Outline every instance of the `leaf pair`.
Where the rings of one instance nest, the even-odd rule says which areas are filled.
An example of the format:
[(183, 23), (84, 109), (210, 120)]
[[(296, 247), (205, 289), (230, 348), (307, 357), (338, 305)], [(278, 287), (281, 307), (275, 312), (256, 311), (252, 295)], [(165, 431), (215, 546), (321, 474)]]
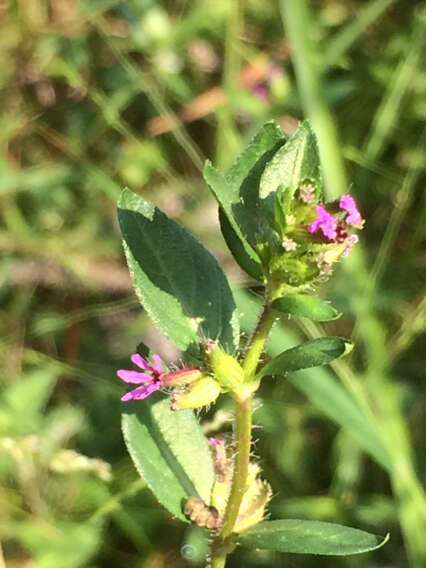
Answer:
[(288, 141), (279, 126), (272, 121), (265, 124), (236, 161), (227, 174), (223, 174), (214, 168), (210, 162), (206, 162), (203, 172), (204, 178), (219, 204), (221, 229), (226, 242), (236, 261), (250, 276), (259, 281), (264, 281), (263, 270), (258, 252), (258, 241), (264, 237), (268, 238), (276, 226), (281, 224), (283, 216), (297, 188), (304, 182), (314, 183), (316, 199), (320, 197), (322, 190), (322, 181), (316, 136), (307, 122), (302, 123), (294, 134)]

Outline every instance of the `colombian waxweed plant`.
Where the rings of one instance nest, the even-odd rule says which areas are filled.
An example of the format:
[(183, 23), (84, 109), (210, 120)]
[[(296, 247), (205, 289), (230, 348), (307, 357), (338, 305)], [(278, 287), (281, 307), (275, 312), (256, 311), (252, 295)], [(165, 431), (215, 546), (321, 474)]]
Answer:
[[(287, 373), (326, 364), (349, 353), (353, 346), (347, 339), (332, 336), (312, 340), (287, 350), (268, 360), (265, 346), (274, 323), (289, 314), (318, 321), (332, 320), (340, 315), (334, 307), (315, 295), (320, 285), (331, 276), (334, 264), (348, 255), (358, 240), (357, 231), (362, 229), (364, 222), (353, 197), (348, 194), (333, 202), (324, 203), (322, 178), (316, 137), (308, 122), (303, 122), (288, 140), (277, 124), (269, 121), (251, 141), (227, 173), (221, 173), (207, 161), (204, 170), (204, 178), (218, 203), (221, 229), (227, 245), (238, 263), (263, 290), (263, 306), (254, 329), (244, 337), (240, 334), (239, 314), (229, 283), (214, 257), (190, 234), (151, 203), (126, 188), (121, 194), (118, 210), (126, 257), (137, 295), (155, 325), (182, 353), (179, 364), (169, 368), (143, 345), (131, 357), (133, 369), (117, 371), (118, 378), (132, 386), (123, 397), (123, 433), (128, 450), (138, 471), (160, 503), (177, 519), (204, 527), (209, 533), (210, 550), (205, 564), (214, 568), (225, 567), (227, 556), (239, 547), (305, 554), (348, 555), (374, 550), (382, 545), (386, 539), (360, 530), (330, 523), (292, 519), (266, 520), (268, 502), (279, 488), (272, 487), (261, 476), (260, 464), (252, 458), (252, 427), (253, 399), (263, 380), (285, 380)], [(221, 395), (233, 397), (235, 411), (232, 437), (219, 434), (207, 439), (199, 424), (202, 409), (211, 407)]]

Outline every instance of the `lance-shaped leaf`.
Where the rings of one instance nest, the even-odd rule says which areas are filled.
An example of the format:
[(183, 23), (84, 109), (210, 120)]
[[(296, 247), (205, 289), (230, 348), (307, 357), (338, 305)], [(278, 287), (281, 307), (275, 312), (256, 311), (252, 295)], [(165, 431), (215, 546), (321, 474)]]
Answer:
[(275, 310), (284, 313), (298, 316), (308, 318), (315, 321), (330, 321), (339, 318), (341, 315), (330, 303), (313, 296), (303, 295), (295, 295), (276, 299), (270, 306)]
[(262, 214), (259, 208), (259, 201), (258, 196), (260, 179), (265, 168), (268, 163), (286, 140), (285, 135), (277, 124), (272, 121), (265, 124), (259, 132), (251, 141), (225, 176), (215, 169), (210, 162), (206, 162), (203, 172), (204, 178), (227, 217), (233, 229), (242, 242), (243, 246), (247, 253), (254, 261), (259, 262), (258, 256), (253, 248), (259, 233), (259, 226), (262, 222)]
[(191, 410), (171, 411), (169, 407), (169, 398), (157, 393), (142, 402), (126, 402), (123, 407), (122, 428), (127, 448), (137, 470), (161, 504), (175, 516), (182, 520), (187, 520), (182, 511), (182, 506), (187, 498), (192, 496), (199, 497), (206, 503), (210, 503), (210, 495), (214, 478), (212, 455), (200, 426)]
[(268, 217), (275, 215), (276, 193), (287, 194), (285, 198), (280, 199), (280, 202), (290, 204), (295, 191), (304, 183), (314, 183), (316, 200), (320, 198), (322, 191), (322, 178), (318, 146), (316, 136), (309, 123), (306, 121), (301, 124), (293, 135), (275, 154), (265, 168), (260, 181), (259, 195), (263, 209)]
[(336, 359), (348, 354), (352, 349), (353, 345), (349, 340), (339, 337), (332, 336), (315, 339), (287, 350), (278, 355), (263, 367), (257, 376), (261, 377), (267, 375), (282, 375), (286, 373), (308, 368), (325, 365)]
[(226, 243), (234, 258), (243, 270), (253, 278), (256, 280), (263, 282), (264, 280), (263, 272), (261, 264), (248, 254), (240, 238), (239, 238), (229, 222), (228, 218), (221, 208), (219, 208), (219, 217), (221, 230)]
[(263, 549), (291, 553), (343, 556), (362, 553), (374, 550), (384, 545), (390, 536), (383, 537), (368, 533), (364, 531), (331, 523), (292, 519), (263, 522), (244, 533), (238, 539), (239, 543), (251, 549)]
[(239, 330), (235, 305), (228, 282), (216, 260), (196, 239), (152, 204), (129, 190), (125, 189), (121, 195), (118, 207), (118, 214), (128, 264), (136, 292), (142, 304), (151, 317), (155, 325), (179, 348), (183, 350), (198, 343), (198, 334), (217, 340), (229, 351), (234, 351), (238, 341)]

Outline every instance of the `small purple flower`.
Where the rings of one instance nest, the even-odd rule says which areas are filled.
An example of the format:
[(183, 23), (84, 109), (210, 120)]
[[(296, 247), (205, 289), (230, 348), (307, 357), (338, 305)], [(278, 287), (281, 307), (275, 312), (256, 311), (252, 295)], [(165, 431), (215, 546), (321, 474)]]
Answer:
[(121, 369), (117, 371), (117, 376), (126, 383), (140, 384), (144, 384), (130, 391), (120, 399), (125, 402), (131, 400), (142, 400), (146, 398), (156, 391), (164, 387), (187, 385), (199, 380), (203, 376), (199, 367), (187, 367), (169, 372), (163, 372), (161, 358), (156, 354), (153, 355), (154, 365), (149, 364), (140, 354), (136, 353), (131, 356), (131, 360), (134, 364), (145, 372)]
[(362, 228), (364, 220), (362, 218), (354, 199), (350, 194), (346, 194), (340, 198), (339, 203), (339, 207), (343, 210), (347, 211), (347, 215), (345, 219), (345, 223), (351, 225), (355, 227)]
[(154, 366), (150, 365), (147, 360), (143, 358), (140, 354), (136, 353), (131, 356), (131, 361), (138, 367), (144, 371), (148, 371), (149, 373), (132, 370), (127, 370), (121, 369), (117, 371), (117, 376), (126, 383), (140, 384), (145, 382), (144, 386), (140, 386), (130, 391), (120, 398), (122, 401), (137, 400), (141, 400), (146, 398), (156, 391), (160, 389), (162, 385), (161, 377), (164, 375), (160, 358), (157, 354), (153, 354)]
[(308, 231), (311, 233), (315, 233), (320, 230), (323, 234), (326, 237), (332, 241), (335, 241), (337, 233), (336, 232), (337, 220), (329, 213), (326, 210), (322, 205), (316, 205), (317, 218), (308, 226)]

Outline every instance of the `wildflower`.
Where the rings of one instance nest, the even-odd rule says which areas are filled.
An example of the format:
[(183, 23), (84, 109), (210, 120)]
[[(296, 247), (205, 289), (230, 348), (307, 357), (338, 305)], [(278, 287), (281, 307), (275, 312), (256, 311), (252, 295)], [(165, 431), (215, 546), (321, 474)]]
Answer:
[(317, 218), (308, 226), (308, 231), (311, 233), (315, 233), (320, 230), (323, 234), (326, 237), (332, 241), (335, 241), (336, 237), (336, 233), (337, 221), (322, 205), (316, 205)]
[(350, 194), (346, 194), (340, 198), (339, 203), (339, 207), (343, 210), (347, 211), (348, 214), (345, 218), (345, 223), (353, 226), (358, 228), (362, 228), (364, 222), (358, 209), (356, 203), (354, 199)]
[(347, 257), (353, 247), (359, 240), (357, 235), (349, 233), (349, 226), (360, 229), (363, 227), (364, 222), (358, 209), (355, 200), (351, 195), (348, 194), (341, 197), (338, 203), (339, 208), (346, 213), (336, 213), (336, 218), (332, 215), (321, 205), (316, 206), (317, 217), (308, 227), (309, 233), (316, 233), (320, 230), (328, 242), (339, 243), (345, 243), (346, 247), (341, 256)]
[(170, 372), (164, 372), (159, 355), (155, 354), (152, 357), (155, 365), (152, 365), (138, 353), (131, 355), (131, 360), (134, 364), (145, 372), (121, 369), (117, 371), (117, 376), (126, 383), (143, 384), (127, 393), (121, 398), (122, 401), (137, 400), (141, 400), (146, 398), (156, 391), (164, 387), (189, 384), (202, 377), (202, 373), (198, 367), (188, 367)]

